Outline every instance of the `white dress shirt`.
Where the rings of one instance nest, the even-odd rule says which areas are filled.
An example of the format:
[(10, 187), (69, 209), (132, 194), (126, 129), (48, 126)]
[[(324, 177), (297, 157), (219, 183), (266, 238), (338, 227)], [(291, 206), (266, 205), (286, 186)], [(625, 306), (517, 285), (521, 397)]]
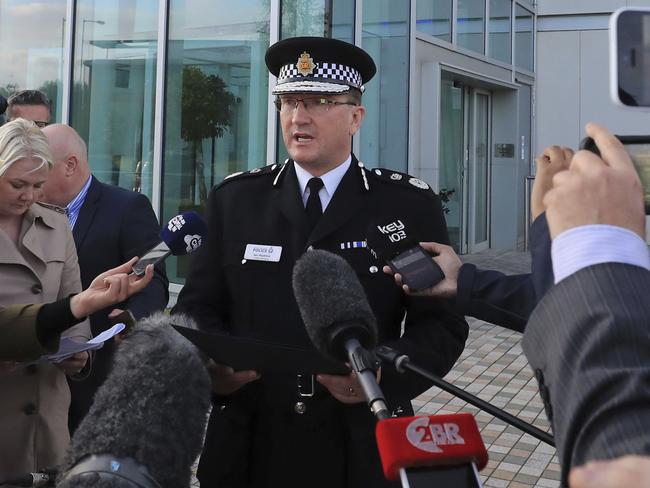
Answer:
[[(319, 197), (321, 202), (323, 213), (330, 201), (340, 182), (350, 166), (352, 159), (351, 154), (344, 162), (320, 177), (324, 184), (319, 193)], [(303, 205), (306, 206), (310, 191), (307, 184), (314, 176), (304, 169), (298, 164), (294, 162), (295, 169), (299, 186), (299, 190), (303, 200)]]

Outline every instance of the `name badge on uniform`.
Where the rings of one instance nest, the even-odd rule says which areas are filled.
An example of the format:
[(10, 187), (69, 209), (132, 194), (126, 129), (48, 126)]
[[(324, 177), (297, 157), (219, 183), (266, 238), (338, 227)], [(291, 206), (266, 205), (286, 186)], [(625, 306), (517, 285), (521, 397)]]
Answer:
[(279, 262), (281, 257), (282, 247), (278, 246), (259, 244), (247, 244), (244, 256), (244, 259), (258, 261)]

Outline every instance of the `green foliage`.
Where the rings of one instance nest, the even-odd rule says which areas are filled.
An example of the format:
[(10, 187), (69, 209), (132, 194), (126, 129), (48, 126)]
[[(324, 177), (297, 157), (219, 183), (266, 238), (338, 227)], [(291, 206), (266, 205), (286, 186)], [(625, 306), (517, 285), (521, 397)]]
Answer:
[(46, 95), (50, 101), (52, 109), (52, 118), (56, 110), (57, 105), (58, 91), (59, 85), (56, 80), (48, 80), (41, 85), (38, 90), (46, 94)]
[(438, 194), (442, 202), (442, 207), (444, 214), (446, 214), (450, 212), (450, 210), (445, 204), (449, 202), (451, 198), (451, 197), (456, 191), (456, 189), (449, 189), (444, 188), (440, 189)]
[(7, 98), (15, 92), (19, 90), (18, 84), (14, 83), (10, 83), (0, 87), (0, 95), (5, 96), (3, 97)]
[(186, 141), (197, 142), (207, 138), (219, 138), (223, 136), (225, 129), (229, 127), (232, 116), (233, 108), (236, 101), (232, 93), (228, 91), (225, 82), (217, 75), (207, 75), (198, 66), (184, 66), (182, 80), (182, 98), (181, 135)]

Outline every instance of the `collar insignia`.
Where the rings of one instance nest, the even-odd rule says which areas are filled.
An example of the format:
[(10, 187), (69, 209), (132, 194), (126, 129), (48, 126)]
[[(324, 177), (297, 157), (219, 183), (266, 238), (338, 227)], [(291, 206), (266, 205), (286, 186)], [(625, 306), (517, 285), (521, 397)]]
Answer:
[(312, 75), (316, 66), (313, 60), (307, 52), (303, 52), (300, 56), (296, 64), (297, 70), (302, 76)]
[(417, 178), (411, 178), (409, 179), (409, 183), (414, 186), (420, 189), (425, 189), (423, 190), (429, 189), (429, 185), (425, 182)]

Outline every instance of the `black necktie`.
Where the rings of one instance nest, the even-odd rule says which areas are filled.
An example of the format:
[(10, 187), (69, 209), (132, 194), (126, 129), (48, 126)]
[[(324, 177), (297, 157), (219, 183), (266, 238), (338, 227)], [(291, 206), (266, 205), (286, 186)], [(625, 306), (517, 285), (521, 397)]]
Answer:
[(307, 201), (306, 208), (310, 231), (315, 227), (322, 214), (322, 207), (319, 195), (319, 191), (324, 185), (321, 179), (314, 177), (309, 180), (307, 187), (311, 190)]

